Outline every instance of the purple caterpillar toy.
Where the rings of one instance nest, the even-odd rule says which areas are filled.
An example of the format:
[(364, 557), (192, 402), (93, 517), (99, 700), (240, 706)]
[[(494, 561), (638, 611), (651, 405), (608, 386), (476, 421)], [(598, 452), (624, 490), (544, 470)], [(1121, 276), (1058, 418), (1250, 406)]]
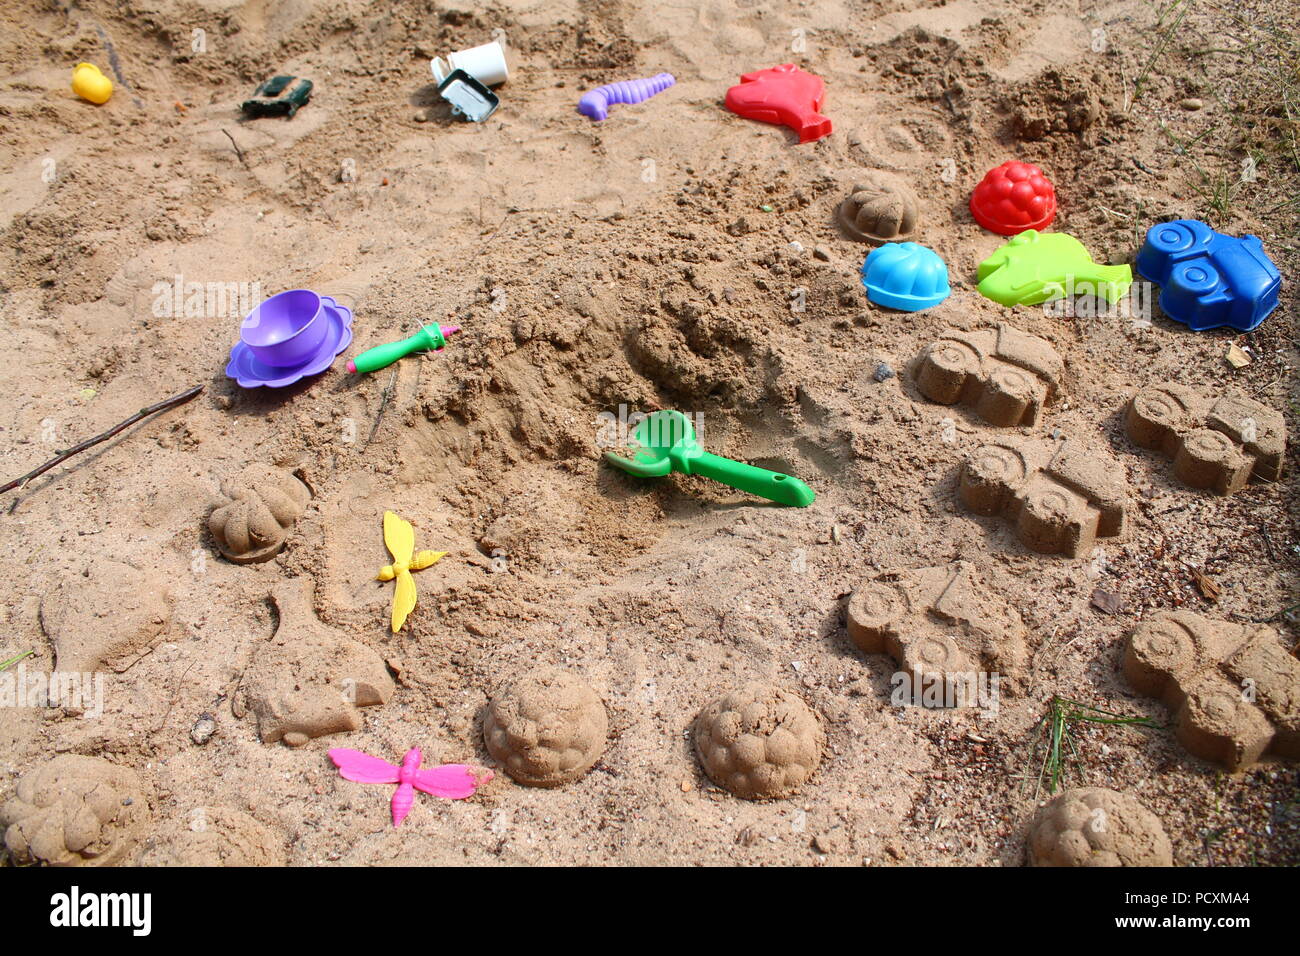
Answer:
[(578, 105), (579, 112), (595, 121), (601, 121), (608, 117), (609, 107), (615, 104), (630, 104), (642, 102), (675, 84), (675, 79), (670, 73), (661, 73), (653, 77), (613, 83), (601, 86), (586, 93), (581, 98)]

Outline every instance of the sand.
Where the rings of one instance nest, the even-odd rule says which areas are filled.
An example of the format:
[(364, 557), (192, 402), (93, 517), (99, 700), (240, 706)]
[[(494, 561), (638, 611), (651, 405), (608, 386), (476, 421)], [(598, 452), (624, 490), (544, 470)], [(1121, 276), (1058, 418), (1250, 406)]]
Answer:
[[(0, 479), (13, 478), (152, 402), (203, 383), (199, 399), (134, 427), (0, 500), (0, 661), (27, 651), (26, 673), (53, 669), (61, 631), (80, 660), (102, 655), (103, 707), (8, 707), (0, 718), (0, 804), (56, 754), (96, 757), (135, 775), (149, 818), (119, 863), (1020, 865), (1038, 807), (1036, 725), (1053, 693), (1163, 723), (1169, 710), (1131, 688), (1118, 670), (1127, 633), (1153, 612), (1183, 609), (1239, 624), (1268, 621), (1295, 647), (1296, 462), (1226, 498), (1177, 483), (1167, 458), (1127, 439), (1123, 411), (1136, 390), (1166, 381), (1260, 400), (1296, 428), (1294, 291), (1256, 334), (1193, 333), (1156, 312), (1149, 324), (998, 306), (975, 291), (975, 266), (1004, 241), (974, 224), (965, 203), (984, 172), (1012, 157), (1041, 165), (1057, 186), (1057, 228), (1080, 238), (1098, 263), (1126, 263), (1157, 218), (1208, 217), (1223, 232), (1259, 234), (1287, 277), (1296, 274), (1295, 163), (1270, 152), (1244, 183), (1236, 131), (1267, 62), (1190, 54), (1294, 21), (1294, 6), (1237, 14), (1201, 4), (1153, 61), (1168, 26), (1146, 4), (883, 0), (765, 5), (513, 0), (485, 7), (343, 0), (19, 3), (0, 13), (0, 228), (5, 229), (0, 306), (8, 348), (0, 423)], [(1026, 668), (992, 714), (892, 705), (893, 657), (861, 652), (844, 627), (848, 597), (868, 580), (960, 563), (1023, 622)], [(1300, 862), (1295, 763), (1263, 762), (1230, 775), (1185, 752), (1170, 731), (1085, 726), (1068, 783), (1127, 792), (1162, 823), (1176, 864)], [(483, 712), (495, 689), (542, 665), (573, 672), (606, 703), (609, 744), (589, 773), (557, 789), (519, 787), (504, 773), (464, 802), (421, 797), (399, 831), (389, 825), (389, 789), (341, 781), (325, 751), (341, 745), (393, 760), (418, 745), (426, 761), (495, 765), (482, 739)], [(1064, 439), (1101, 450), (1132, 500), (1123, 532), (1080, 558), (1032, 553), (1002, 518), (971, 514), (957, 494), (964, 456), (988, 442)], [(447, 349), (365, 377), (333, 368), (284, 390), (243, 390), (223, 375), (247, 297), (305, 286), (354, 310), (352, 354), (438, 321), (464, 327)], [(696, 760), (690, 726), (708, 702), (754, 681), (795, 692), (819, 715), (826, 737), (824, 759), (796, 796), (771, 802), (739, 800), (711, 783)], [(1003, 323), (1046, 341), (1065, 362), (1058, 393), (1033, 424), (994, 427), (967, 405), (939, 406), (920, 394), (908, 367), (940, 335)], [(395, 688), (388, 700), (313, 723), (359, 729), (267, 744), (249, 695), (275, 642), (305, 626), (383, 662)], [(868, 249), (836, 227), (837, 205), (875, 171), (900, 179), (920, 200), (914, 236), (947, 260), (954, 293), (940, 306), (910, 315), (868, 305), (857, 274)], [(818, 494), (808, 509), (777, 509), (697, 477), (638, 482), (599, 460), (619, 411), (677, 408), (696, 418), (706, 449), (803, 478)], [(313, 493), (273, 561), (238, 565), (222, 558), (207, 526), (225, 483), (253, 464), (295, 472)], [(788, 61), (824, 77), (834, 133), (814, 144), (724, 111), (720, 101), (741, 73)], [(427, 58), (487, 41), (503, 30), (513, 71), (498, 112), (482, 126), (454, 120), (431, 86)], [(450, 553), (415, 576), (420, 602), (402, 633), (391, 634), (381, 516), (390, 508), (415, 525), (416, 546)], [(311, 77), (317, 90), (294, 119), (240, 122), (237, 105), (275, 71)], [(674, 87), (595, 124), (575, 111), (584, 89), (664, 71)], [(76, 61), (110, 67), (110, 43), (123, 80), (102, 108), (76, 99), (67, 86)], [(292, 580), (312, 594), (286, 633), (268, 596)], [(1236, 370), (1222, 359), (1231, 341), (1253, 350), (1255, 362)], [(1236, 184), (1226, 208), (1207, 185), (1225, 169)], [(1097, 589), (1119, 596), (1114, 614), (1092, 606)], [(191, 282), (230, 294), (194, 298)]]

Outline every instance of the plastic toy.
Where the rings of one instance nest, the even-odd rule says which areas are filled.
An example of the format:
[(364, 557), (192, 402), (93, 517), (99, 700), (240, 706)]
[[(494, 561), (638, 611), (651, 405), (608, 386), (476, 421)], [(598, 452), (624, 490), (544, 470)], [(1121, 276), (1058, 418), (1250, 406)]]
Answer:
[(394, 633), (398, 632), (417, 603), (417, 594), (411, 571), (424, 569), (434, 564), (448, 553), (425, 550), (414, 554), (414, 533), (411, 524), (391, 511), (385, 511), (383, 528), (385, 544), (394, 559), (394, 563), (381, 568), (376, 580), (385, 581), (396, 580), (391, 617), (391, 628)]
[(440, 326), (436, 324), (422, 327), (416, 334), (404, 340), (377, 346), (363, 352), (347, 363), (348, 371), (355, 373), (369, 373), (390, 365), (412, 352), (423, 350), (440, 350), (445, 346), (447, 338), (462, 331), (459, 326)]
[(869, 300), (887, 307), (910, 312), (928, 308), (938, 304), (948, 297), (950, 290), (947, 267), (941, 257), (929, 248), (914, 242), (895, 242), (877, 248), (867, 256), (862, 269), (862, 278)]
[(113, 93), (113, 84), (94, 63), (81, 62), (74, 67), (71, 86), (74, 93), (93, 104), (101, 105), (107, 102)]
[(1041, 230), (1051, 223), (1056, 213), (1057, 204), (1053, 186), (1038, 167), (1024, 162), (1009, 161), (988, 172), (972, 194), (969, 204), (972, 215), (982, 227), (1002, 235), (1011, 236), (1028, 229)]
[(788, 63), (742, 75), (739, 83), (728, 90), (724, 101), (727, 109), (744, 117), (763, 122), (787, 126), (797, 132), (800, 143), (814, 141), (832, 133), (832, 121), (820, 113), (825, 95), (825, 84), (821, 78)]
[(1133, 279), (1129, 265), (1097, 265), (1080, 241), (1070, 235), (1061, 233), (1042, 233), (1029, 229), (1012, 238), (977, 266), (978, 289), (984, 296), (1005, 306), (1032, 305), (1059, 298), (1090, 293), (1113, 304), (1125, 295)]
[(504, 49), (498, 40), (476, 47), (451, 53), (445, 59), (435, 56), (430, 62), (431, 72), (440, 86), (454, 70), (461, 70), (485, 86), (495, 86), (507, 81), (509, 72)]
[(1244, 332), (1253, 331), (1277, 307), (1281, 283), (1280, 272), (1264, 251), (1261, 240), (1253, 234), (1238, 238), (1216, 232), (1205, 223), (1194, 220), (1179, 220), (1152, 226), (1135, 260), (1138, 274), (1162, 287), (1158, 303), (1168, 317), (1198, 331), (1225, 326)]
[(802, 507), (811, 504), (815, 497), (814, 492), (803, 482), (796, 478), (728, 459), (705, 452), (696, 439), (689, 419), (679, 411), (656, 411), (637, 424), (632, 433), (633, 456), (628, 458), (611, 451), (605, 454), (606, 461), (627, 472), (640, 477), (660, 477), (672, 473), (701, 475), (733, 488), (753, 494), (781, 504)]
[(416, 747), (407, 751), (400, 767), (359, 751), (345, 748), (334, 748), (327, 752), (343, 778), (354, 782), (370, 784), (397, 784), (391, 803), (393, 826), (398, 828), (413, 806), (415, 790), (446, 799), (463, 799), (471, 796), (494, 776), (490, 770), (459, 764), (447, 764), (421, 770), (422, 752)]
[(241, 324), (241, 341), (233, 347), (225, 373), (244, 387), (283, 387), (325, 370), (332, 364), (335, 356), (347, 348), (352, 338), (352, 312), (328, 296), (322, 296), (304, 288), (279, 293), (253, 309)]
[(254, 92), (253, 97), (241, 104), (242, 111), (254, 118), (281, 116), (292, 118), (300, 107), (304, 106), (309, 101), (314, 85), (311, 80), (302, 79), (292, 86), (297, 77), (290, 75), (277, 75), (259, 85)]
[(489, 118), (499, 106), (499, 98), (485, 85), (463, 70), (457, 69), (448, 75), (438, 86), (438, 92), (451, 106), (452, 113), (474, 122), (482, 122)]
[(598, 87), (586, 93), (581, 97), (577, 108), (579, 113), (595, 121), (602, 121), (607, 118), (610, 106), (617, 104), (634, 104), (643, 102), (674, 85), (675, 79), (672, 74), (664, 72), (652, 77), (612, 83)]

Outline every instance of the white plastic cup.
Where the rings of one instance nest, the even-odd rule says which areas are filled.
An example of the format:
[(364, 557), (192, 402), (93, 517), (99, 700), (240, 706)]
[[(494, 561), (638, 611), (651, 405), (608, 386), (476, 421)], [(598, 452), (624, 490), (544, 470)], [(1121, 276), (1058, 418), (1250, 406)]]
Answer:
[(508, 78), (508, 69), (504, 49), (498, 40), (474, 48), (450, 53), (445, 60), (440, 57), (433, 58), (430, 63), (432, 73), (439, 85), (453, 70), (462, 69), (485, 86), (494, 86), (505, 82)]

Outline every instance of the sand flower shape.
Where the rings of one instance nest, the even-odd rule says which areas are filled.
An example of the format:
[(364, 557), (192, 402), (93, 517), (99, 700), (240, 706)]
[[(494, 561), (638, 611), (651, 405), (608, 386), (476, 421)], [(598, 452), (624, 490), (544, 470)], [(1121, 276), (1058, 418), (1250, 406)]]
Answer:
[(398, 828), (413, 806), (415, 790), (446, 799), (462, 799), (473, 795), (479, 787), (490, 781), (494, 776), (492, 771), (461, 764), (448, 764), (421, 770), (422, 753), (418, 747), (407, 751), (400, 767), (361, 752), (345, 748), (337, 748), (329, 750), (329, 757), (339, 769), (342, 777), (353, 782), (379, 784), (397, 784), (391, 803), (393, 826)]
[(414, 533), (411, 524), (391, 511), (386, 511), (384, 517), (384, 541), (395, 562), (381, 568), (377, 576), (380, 581), (396, 580), (391, 617), (391, 628), (394, 633), (400, 630), (417, 602), (417, 593), (411, 571), (424, 569), (434, 564), (448, 553), (424, 550), (414, 554)]
[(61, 866), (109, 866), (120, 862), (134, 849), (146, 825), (149, 810), (139, 779), (133, 771), (96, 757), (62, 754), (24, 774), (18, 781), (14, 797), (0, 807), (0, 827), (6, 847), (16, 863)]

